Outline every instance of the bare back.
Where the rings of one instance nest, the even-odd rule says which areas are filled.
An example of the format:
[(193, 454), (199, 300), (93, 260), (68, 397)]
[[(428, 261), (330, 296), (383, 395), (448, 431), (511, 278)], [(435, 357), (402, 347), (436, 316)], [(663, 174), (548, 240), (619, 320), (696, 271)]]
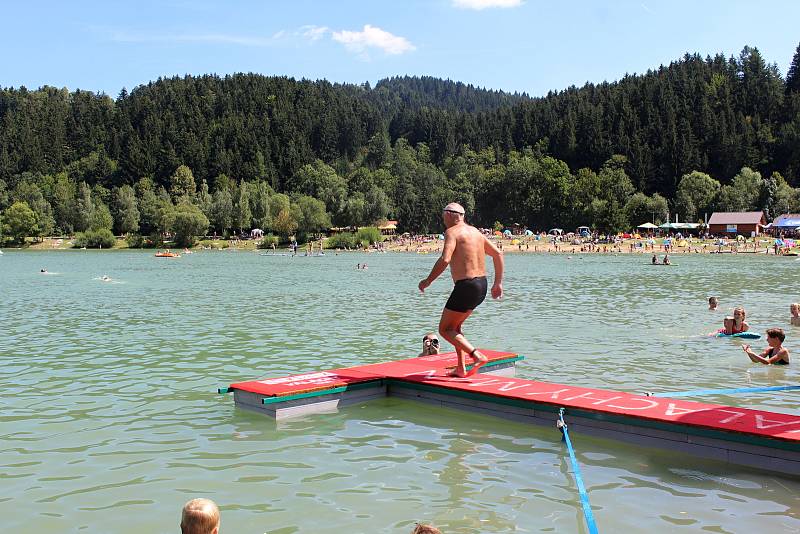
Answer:
[(444, 248), (442, 256), (449, 263), (452, 277), (454, 281), (482, 276), (486, 276), (486, 266), (485, 261), (486, 249), (486, 238), (477, 228), (462, 222), (446, 229)]

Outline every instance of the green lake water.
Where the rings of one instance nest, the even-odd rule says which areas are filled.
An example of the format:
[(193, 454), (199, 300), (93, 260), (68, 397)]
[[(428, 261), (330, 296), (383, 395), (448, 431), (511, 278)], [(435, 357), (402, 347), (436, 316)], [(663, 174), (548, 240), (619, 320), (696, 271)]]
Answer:
[[(8, 532), (177, 533), (181, 504), (197, 495), (213, 498), (222, 509), (222, 533), (409, 533), (415, 521), (431, 522), (447, 533), (498, 532), (584, 532), (582, 513), (566, 450), (558, 431), (389, 397), (325, 414), (281, 422), (235, 408), (232, 396), (216, 395), (216, 388), (234, 382), (415, 356), (424, 332), (434, 329), (451, 284), (444, 276), (422, 295), (415, 288), (437, 257), (411, 254), (329, 254), (323, 257), (265, 257), (253, 252), (200, 252), (173, 260), (153, 258), (152, 252), (6, 251), (0, 258), (0, 515)], [(800, 328), (788, 327), (789, 303), (800, 300), (800, 260), (753, 255), (675, 256), (673, 267), (649, 267), (647, 255), (507, 255), (506, 297), (483, 304), (465, 326), (466, 335), (481, 347), (524, 353), (517, 377), (634, 392), (797, 384), (800, 361)], [(600, 532), (800, 532), (800, 480), (572, 433), (572, 437)], [(721, 326), (724, 313), (744, 304), (752, 330), (783, 326), (796, 363), (785, 368), (752, 365), (736, 341), (707, 338), (703, 335)], [(793, 392), (704, 397), (698, 400), (800, 414), (800, 394)], [(722, 312), (707, 311), (707, 295), (719, 295)], [(355, 270), (358, 263), (368, 262), (369, 270)]]

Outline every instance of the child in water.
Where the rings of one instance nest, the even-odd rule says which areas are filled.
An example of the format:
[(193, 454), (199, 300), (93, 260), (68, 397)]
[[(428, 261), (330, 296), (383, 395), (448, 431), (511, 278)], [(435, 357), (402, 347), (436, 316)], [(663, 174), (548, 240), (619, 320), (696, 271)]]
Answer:
[(707, 308), (711, 311), (717, 311), (718, 307), (718, 298), (714, 296), (710, 296), (708, 300), (709, 308)]
[(719, 332), (728, 335), (749, 331), (749, 324), (745, 321), (746, 315), (746, 310), (742, 307), (735, 307), (733, 316), (727, 316), (724, 320), (724, 327), (717, 332)]
[(768, 347), (759, 355), (755, 353), (751, 350), (750, 345), (746, 344), (742, 346), (743, 351), (747, 354), (751, 361), (755, 363), (762, 363), (768, 365), (787, 365), (790, 363), (789, 358), (789, 351), (781, 345), (785, 339), (785, 334), (781, 328), (771, 328), (766, 331)]
[(790, 305), (790, 309), (791, 317), (790, 322), (792, 326), (800, 326), (800, 303), (793, 303)]

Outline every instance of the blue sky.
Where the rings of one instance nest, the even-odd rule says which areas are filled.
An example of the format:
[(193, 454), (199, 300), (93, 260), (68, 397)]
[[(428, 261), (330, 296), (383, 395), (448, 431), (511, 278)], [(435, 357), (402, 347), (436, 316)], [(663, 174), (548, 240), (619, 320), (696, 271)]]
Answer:
[(626, 73), (641, 73), (681, 57), (685, 53), (738, 55), (744, 45), (757, 46), (769, 63), (776, 63), (784, 77), (800, 39), (800, 1), (676, 0), (561, 1), (519, 0), (332, 0), (328, 1), (208, 0), (140, 0), (131, 2), (42, 0), (10, 2), (3, 6), (4, 23), (0, 38), (0, 86), (37, 88), (42, 85), (103, 91), (115, 97), (123, 86), (129, 89), (164, 75), (248, 72), (357, 83), (398, 75), (431, 75), (495, 89), (524, 92), (536, 96), (589, 81), (617, 80)]

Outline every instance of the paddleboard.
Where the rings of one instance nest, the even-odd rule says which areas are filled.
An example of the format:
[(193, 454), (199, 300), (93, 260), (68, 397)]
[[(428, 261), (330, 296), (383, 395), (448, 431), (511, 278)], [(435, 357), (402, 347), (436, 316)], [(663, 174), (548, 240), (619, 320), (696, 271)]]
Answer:
[(731, 334), (717, 333), (715, 337), (730, 338), (755, 339), (761, 339), (762, 335), (754, 332), (742, 332), (740, 333)]

